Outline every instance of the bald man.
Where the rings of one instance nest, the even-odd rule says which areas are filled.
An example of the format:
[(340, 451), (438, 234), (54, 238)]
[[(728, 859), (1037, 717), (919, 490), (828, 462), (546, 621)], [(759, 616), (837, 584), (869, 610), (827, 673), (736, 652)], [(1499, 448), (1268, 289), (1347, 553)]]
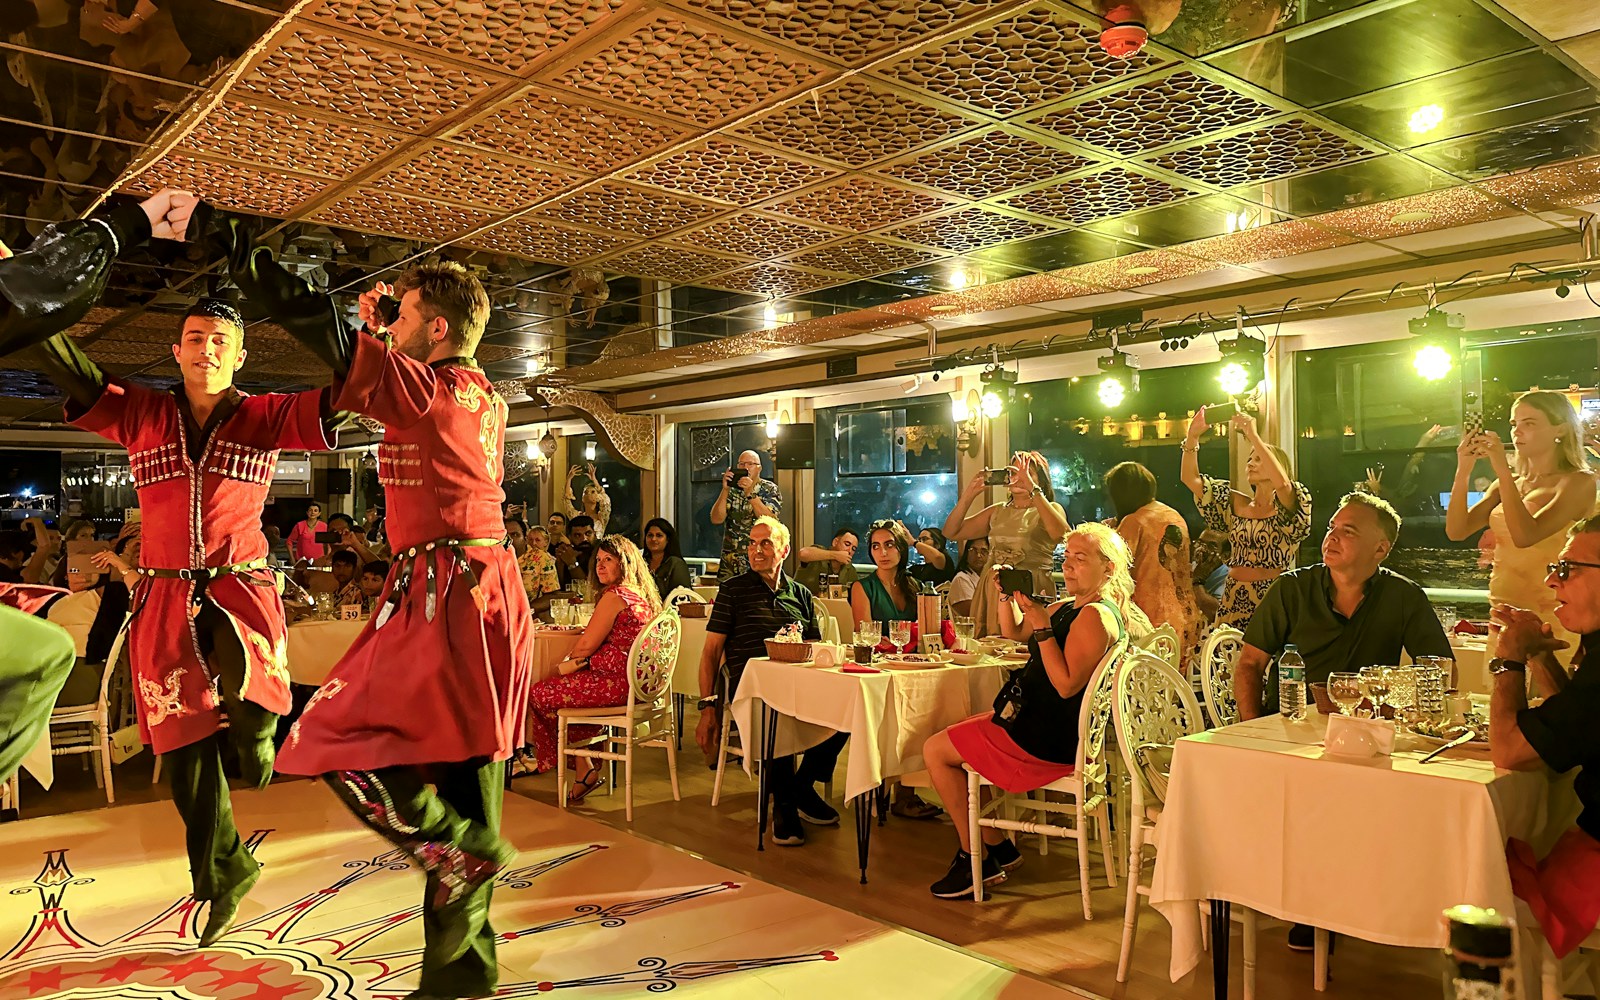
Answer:
[(724, 525), (724, 536), (718, 574), (719, 583), (748, 572), (747, 552), (751, 529), (759, 517), (778, 517), (782, 507), (782, 500), (775, 482), (761, 478), (762, 466), (760, 454), (747, 450), (740, 454), (736, 466), (723, 474), (723, 486), (711, 510), (711, 523)]

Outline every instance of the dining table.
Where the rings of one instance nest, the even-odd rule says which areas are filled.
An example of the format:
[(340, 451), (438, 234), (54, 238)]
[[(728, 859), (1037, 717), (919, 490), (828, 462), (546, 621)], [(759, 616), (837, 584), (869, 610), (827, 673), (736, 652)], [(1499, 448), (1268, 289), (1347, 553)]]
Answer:
[[(860, 879), (865, 885), (874, 797), (888, 778), (923, 770), (922, 746), (928, 738), (951, 725), (990, 708), (1009, 668), (1017, 665), (986, 654), (974, 662), (917, 669), (868, 668), (867, 672), (758, 658), (747, 661), (730, 708), (744, 747), (760, 747), (762, 761), (792, 755), (818, 744), (836, 732), (848, 733), (845, 795), (855, 812)], [(768, 817), (766, 779), (769, 768), (761, 768), (757, 849), (763, 850)], [(744, 756), (744, 771), (751, 774), (753, 754)], [(880, 823), (884, 811), (878, 803)]]
[(1201, 962), (1200, 901), (1211, 901), (1213, 989), (1217, 998), (1227, 996), (1229, 912), (1233, 904), (1291, 922), (1390, 946), (1438, 949), (1445, 944), (1444, 909), (1462, 903), (1516, 912), (1504, 848), (1508, 836), (1529, 841), (1541, 855), (1571, 824), (1580, 809), (1570, 781), (1543, 771), (1497, 771), (1484, 748), (1451, 750), (1427, 763), (1421, 759), (1436, 746), (1408, 732), (1397, 736), (1392, 755), (1359, 758), (1334, 755), (1323, 744), (1328, 719), (1314, 712), (1298, 724), (1275, 714), (1182, 738), (1175, 745), (1166, 797), (1157, 822), (1155, 864), (1149, 901), (1172, 924), (1171, 979), (1176, 982)]
[(287, 665), (291, 681), (295, 684), (315, 687), (320, 685), (367, 625), (367, 618), (356, 619), (303, 619), (288, 626), (286, 647)]

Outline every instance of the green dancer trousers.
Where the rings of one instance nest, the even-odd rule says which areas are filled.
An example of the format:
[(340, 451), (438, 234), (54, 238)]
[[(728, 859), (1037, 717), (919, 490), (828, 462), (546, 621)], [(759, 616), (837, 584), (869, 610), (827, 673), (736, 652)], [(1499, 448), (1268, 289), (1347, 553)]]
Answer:
[(427, 874), (423, 918), (425, 938), (420, 990), (440, 997), (472, 997), (492, 995), (497, 982), (498, 969), (489, 914), (495, 874), (514, 857), (514, 849), (499, 836), (503, 799), (504, 763), (486, 763), (481, 760), (452, 764), (388, 768), (376, 771), (339, 771), (322, 777), (359, 820), (412, 857)]
[(73, 668), (75, 661), (73, 642), (65, 629), (6, 606), (0, 606), (0, 782), (7, 781), (43, 737), (57, 697)]

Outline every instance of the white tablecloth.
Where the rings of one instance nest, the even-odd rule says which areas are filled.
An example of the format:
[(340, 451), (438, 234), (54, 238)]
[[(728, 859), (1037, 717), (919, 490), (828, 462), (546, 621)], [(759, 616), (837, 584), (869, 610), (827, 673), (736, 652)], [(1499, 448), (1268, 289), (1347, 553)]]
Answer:
[(682, 618), (679, 653), (671, 685), (673, 694), (696, 698), (702, 694), (699, 678), (699, 666), (705, 643), (708, 618)]
[(535, 683), (558, 673), (557, 667), (568, 655), (582, 634), (581, 631), (566, 632), (535, 627), (533, 634), (533, 667), (532, 678)]
[[(1531, 841), (1541, 853), (1575, 819), (1577, 806), (1568, 781), (1549, 782), (1545, 771), (1496, 772), (1484, 753), (1420, 765), (1424, 747), (1363, 763), (1322, 758), (1323, 717), (1313, 714), (1308, 722), (1292, 725), (1277, 714), (1179, 740), (1175, 753), (1166, 805), (1159, 821), (1151, 902), (1174, 926), (1170, 975), (1176, 982), (1201, 960), (1199, 900), (1227, 900), (1271, 916), (1393, 946), (1439, 948), (1445, 943), (1442, 910), (1461, 902), (1516, 912), (1503, 850), (1508, 835)], [(1398, 747), (1420, 746), (1407, 736)]]
[(353, 620), (307, 620), (289, 626), (287, 632), (287, 648), (288, 668), (292, 681), (298, 684), (320, 686), (366, 625), (367, 619)]
[(1485, 637), (1451, 636), (1450, 640), (1456, 661), (1458, 689), (1466, 693), (1487, 694), (1492, 693), (1492, 684), (1487, 669), (1488, 654)]
[[(991, 660), (979, 665), (861, 674), (776, 662), (762, 658), (748, 661), (731, 707), (744, 747), (759, 747), (761, 738), (758, 700), (780, 715), (774, 750), (775, 756), (786, 756), (814, 746), (838, 730), (849, 734), (845, 795), (850, 798), (878, 787), (885, 778), (923, 769), (922, 747), (926, 739), (953, 723), (990, 708), (1010, 665)], [(749, 772), (752, 754), (744, 758)]]

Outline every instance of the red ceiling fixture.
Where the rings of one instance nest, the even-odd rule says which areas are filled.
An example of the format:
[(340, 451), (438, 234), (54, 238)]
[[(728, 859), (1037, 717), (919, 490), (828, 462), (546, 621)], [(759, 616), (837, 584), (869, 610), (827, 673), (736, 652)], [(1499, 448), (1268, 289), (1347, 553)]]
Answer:
[(1118, 4), (1105, 11), (1102, 20), (1103, 30), (1099, 39), (1099, 46), (1110, 55), (1120, 58), (1129, 58), (1141, 51), (1149, 40), (1149, 32), (1143, 20), (1143, 12), (1137, 4)]

